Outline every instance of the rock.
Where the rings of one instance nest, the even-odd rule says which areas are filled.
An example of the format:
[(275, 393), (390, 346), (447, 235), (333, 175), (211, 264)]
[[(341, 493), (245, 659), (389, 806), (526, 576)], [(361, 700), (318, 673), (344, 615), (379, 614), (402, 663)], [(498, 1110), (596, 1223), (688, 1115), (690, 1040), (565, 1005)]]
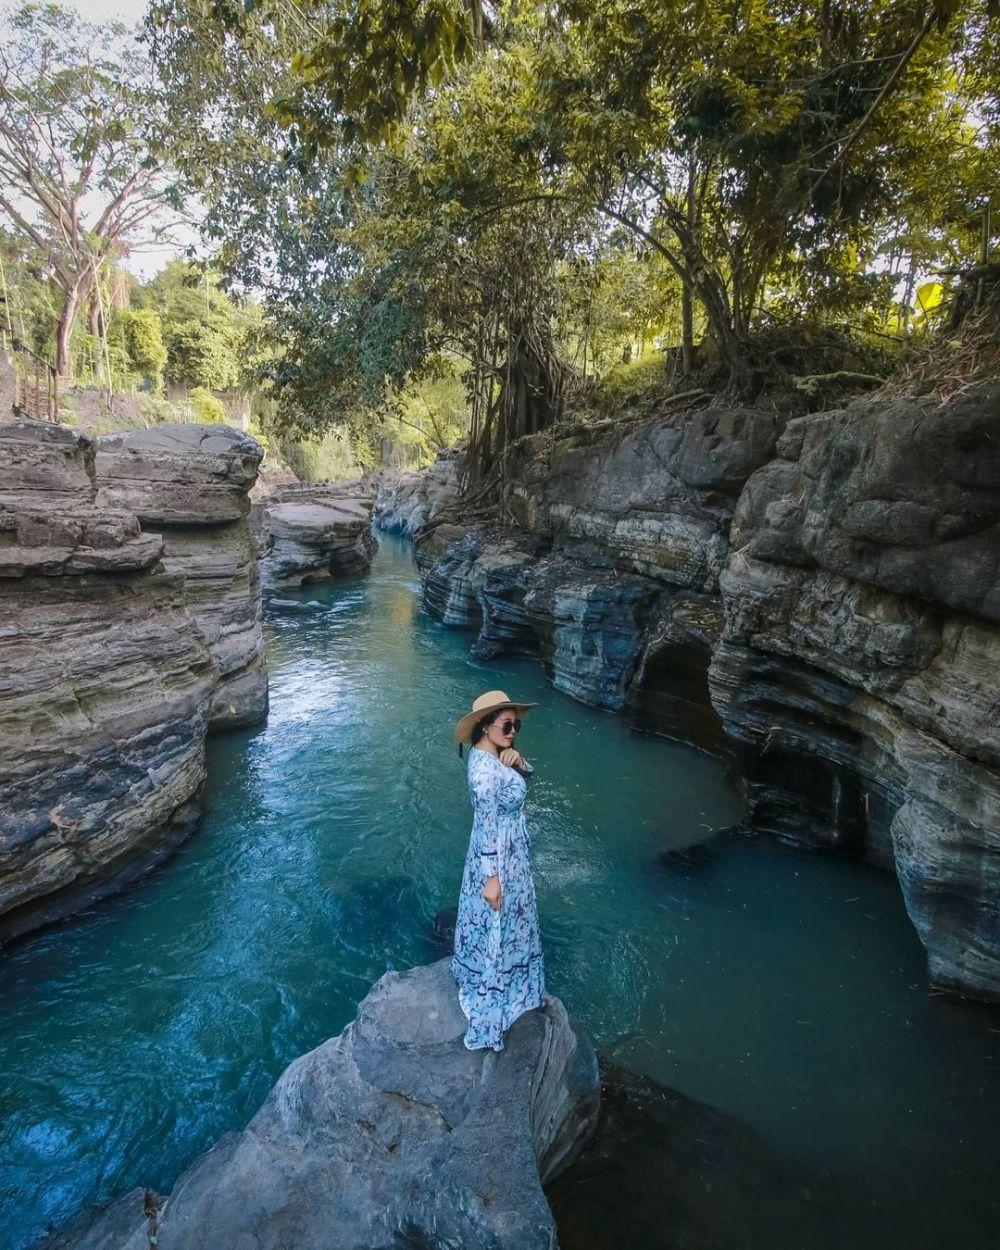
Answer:
[(454, 947), (455, 932), (457, 924), (457, 906), (439, 910), (436, 914), (433, 923), (433, 945), (443, 953), (450, 954)]
[[(360, 1004), (356, 1019), (339, 1035), (292, 1062), (245, 1130), (228, 1134), (179, 1178), (159, 1215), (159, 1250), (189, 1250), (239, 1246), (246, 1250), (328, 1250), (387, 1250), (404, 1245), (555, 1250), (556, 1228), (542, 1188), (573, 1161), (593, 1131), (601, 1098), (596, 1056), (587, 1037), (571, 1023), (560, 1000), (548, 995), (544, 1008), (524, 1013), (507, 1032), (503, 1052), (467, 1051), (462, 1040), (466, 1025), (446, 958), (429, 965), (383, 975)], [(137, 1190), (132, 1233), (122, 1238), (120, 1205), (91, 1221), (84, 1242), (59, 1233), (45, 1244), (48, 1250), (103, 1246), (110, 1250), (147, 1250), (148, 1242)]]
[[(82, 1213), (61, 1229), (35, 1245), (46, 1250), (112, 1250), (122, 1245), (135, 1229), (137, 1216), (141, 1216), (147, 1201), (145, 1189), (137, 1188), (115, 1201)], [(149, 1191), (154, 1201), (162, 1203), (162, 1196)]]
[(219, 682), (208, 717), (211, 730), (259, 724), (267, 715), (268, 689), (263, 653), (261, 593), (256, 544), (250, 530), (249, 493), (264, 451), (254, 439), (228, 426), (216, 424), (163, 424), (150, 429), (129, 430), (95, 440), (98, 502), (131, 509), (140, 519), (143, 529), (162, 535), (164, 568), (183, 577), (185, 601), (219, 665)]
[(728, 559), (730, 523), (741, 488), (752, 472), (770, 460), (783, 423), (775, 414), (749, 409), (714, 406), (695, 413), (669, 414), (622, 431), (614, 428), (600, 434), (584, 428), (554, 441), (547, 432), (521, 441), (512, 452), (512, 512), (523, 529), (551, 536), (555, 549), (593, 566), (610, 566), (664, 583), (701, 591), (717, 590), (718, 575)]
[(262, 463), (255, 482), (249, 493), (251, 505), (262, 502), (279, 489), (289, 486), (300, 485), (300, 480), (292, 470), (272, 468), (266, 458)]
[(461, 461), (461, 447), (455, 447), (440, 454), (434, 464), (424, 470), (385, 470), (378, 476), (374, 509), (374, 523), (384, 531), (413, 535), (423, 525), (435, 519), (443, 507), (455, 500), (458, 492), (458, 473)]
[(264, 551), (262, 566), (264, 587), (268, 589), (294, 586), (367, 570), (378, 547), (370, 526), (373, 498), (359, 479), (326, 486), (290, 486), (275, 489), (258, 508), (258, 537)]
[(861, 402), (838, 414), (800, 418), (780, 447), (788, 456), (761, 469), (747, 484), (734, 520), (734, 541), (740, 548), (721, 580), (727, 627), (710, 668), (713, 699), (743, 757), (752, 826), (801, 844), (849, 850), (896, 869), (911, 918), (926, 948), (934, 984), (984, 998), (1000, 998), (1000, 720), (997, 716), (1000, 584), (1000, 455), (994, 435), (1000, 415), (1000, 385), (965, 390), (939, 409), (927, 398)]
[(143, 532), (134, 512), (98, 500), (93, 443), (77, 432), (38, 420), (0, 424), (0, 632), (4, 656), (0, 688), (0, 939), (10, 938), (75, 911), (147, 870), (192, 831), (198, 815), (196, 799), (205, 776), (204, 743), (210, 702), (219, 680), (219, 666), (188, 611), (183, 577), (164, 568), (161, 536)]
[(263, 453), (261, 445), (248, 435), (224, 424), (164, 423), (148, 429), (127, 430), (96, 439), (96, 467), (101, 502), (133, 509), (143, 523), (178, 525), (214, 525), (246, 518), (250, 511), (249, 492), (255, 481)]
[(654, 417), (640, 425), (551, 431), (522, 440), (511, 451), (513, 530), (455, 519), (417, 533), (414, 547), (428, 611), (446, 624), (476, 630), (473, 655), (539, 654), (554, 684), (577, 699), (626, 714), (636, 728), (688, 741), (724, 756), (742, 770), (749, 829), (808, 846), (862, 855), (897, 873), (935, 985), (986, 999), (1000, 998), (1000, 718), (997, 714), (1000, 647), (1000, 383), (966, 388), (941, 408), (929, 397), (866, 396), (843, 408), (796, 417), (715, 406), (687, 416)]

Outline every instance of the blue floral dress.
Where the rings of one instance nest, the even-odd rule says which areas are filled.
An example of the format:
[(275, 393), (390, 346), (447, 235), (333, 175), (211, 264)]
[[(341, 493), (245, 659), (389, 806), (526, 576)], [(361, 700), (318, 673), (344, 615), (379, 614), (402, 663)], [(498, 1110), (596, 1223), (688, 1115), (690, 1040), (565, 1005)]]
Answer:
[[(475, 812), (462, 881), (451, 970), (459, 988), (459, 999), (469, 1025), (463, 1041), (467, 1048), (503, 1050), (503, 1034), (524, 1011), (543, 1005), (545, 996), (543, 961), (530, 859), (530, 839), (522, 810), (527, 786), (521, 774), (484, 750), (473, 747), (469, 749), (467, 769), (468, 789)], [(495, 911), (481, 894), (488, 876), (499, 875), (502, 907)]]

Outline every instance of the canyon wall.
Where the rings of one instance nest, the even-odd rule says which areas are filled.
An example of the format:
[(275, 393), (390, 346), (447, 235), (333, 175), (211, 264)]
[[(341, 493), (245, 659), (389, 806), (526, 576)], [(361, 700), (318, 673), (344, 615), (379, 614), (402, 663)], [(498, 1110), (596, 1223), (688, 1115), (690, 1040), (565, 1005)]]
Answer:
[(185, 603), (218, 664), (219, 676), (208, 718), (211, 730), (258, 724), (267, 714), (268, 688), (263, 653), (260, 576), (257, 544), (251, 532), (249, 491), (254, 486), (263, 452), (257, 441), (229, 426), (176, 423), (120, 432), (95, 440), (98, 502), (127, 509), (137, 516), (143, 529), (162, 536), (164, 569), (183, 577)]
[(219, 426), (130, 432), (98, 443), (63, 425), (27, 420), (0, 424), (0, 927), (0, 939), (9, 938), (79, 909), (142, 873), (169, 853), (196, 825), (205, 770), (204, 741), (209, 726), (258, 721), (266, 712), (266, 678), (261, 657), (256, 563), (246, 527), (247, 493), (260, 458), (259, 444)]
[(738, 769), (747, 802), (746, 826), (801, 845), (863, 855), (897, 873), (910, 916), (925, 946), (933, 984), (973, 996), (1000, 999), (1000, 626), (1000, 449), (1000, 387), (984, 383), (940, 405), (928, 397), (868, 397), (843, 409), (787, 420), (775, 413), (717, 406), (651, 418), (640, 424), (548, 432), (522, 441), (514, 450), (511, 505), (516, 525), (428, 524), (428, 490), (395, 476), (376, 505), (376, 516), (406, 518), (410, 506), (422, 521), (415, 549), (429, 611), (444, 623), (476, 629), (476, 655), (537, 654), (557, 687), (585, 702), (623, 713), (636, 727), (683, 739), (729, 757)]

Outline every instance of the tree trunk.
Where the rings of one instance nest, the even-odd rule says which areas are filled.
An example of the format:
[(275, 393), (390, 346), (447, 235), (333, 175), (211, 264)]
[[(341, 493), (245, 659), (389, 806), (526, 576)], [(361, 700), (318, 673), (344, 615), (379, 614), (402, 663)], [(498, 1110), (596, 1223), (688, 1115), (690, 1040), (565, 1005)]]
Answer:
[(79, 308), (80, 296), (80, 283), (76, 282), (64, 292), (63, 308), (56, 329), (56, 352), (55, 367), (58, 377), (72, 380), (71, 367), (70, 342)]
[[(694, 296), (691, 270), (689, 262), (686, 266), (682, 282), (682, 362), (683, 376), (688, 377), (693, 373), (694, 363), (693, 346), (693, 310)], [(689, 152), (687, 186), (686, 215), (689, 234), (693, 237), (695, 233), (697, 212), (696, 199), (696, 183), (697, 161), (695, 150), (693, 146)]]
[(97, 340), (102, 334), (102, 322), (100, 301), (95, 284), (90, 293), (88, 301), (88, 333)]

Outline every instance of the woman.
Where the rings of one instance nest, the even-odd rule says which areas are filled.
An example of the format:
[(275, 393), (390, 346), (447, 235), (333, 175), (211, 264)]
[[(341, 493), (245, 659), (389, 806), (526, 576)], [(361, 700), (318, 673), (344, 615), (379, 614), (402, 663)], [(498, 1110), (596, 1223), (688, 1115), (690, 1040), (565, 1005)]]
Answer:
[(459, 999), (469, 1025), (463, 1041), (467, 1048), (503, 1050), (503, 1034), (523, 1012), (543, 1005), (545, 997), (543, 964), (534, 888), (529, 861), (530, 841), (522, 809), (527, 787), (521, 773), (528, 775), (534, 770), (512, 745), (520, 724), (519, 716), (538, 704), (512, 702), (503, 691), (490, 691), (480, 696), (454, 727), (461, 757), (463, 744), (469, 745), (467, 776), (474, 817), (461, 888), (451, 970), (459, 988)]

